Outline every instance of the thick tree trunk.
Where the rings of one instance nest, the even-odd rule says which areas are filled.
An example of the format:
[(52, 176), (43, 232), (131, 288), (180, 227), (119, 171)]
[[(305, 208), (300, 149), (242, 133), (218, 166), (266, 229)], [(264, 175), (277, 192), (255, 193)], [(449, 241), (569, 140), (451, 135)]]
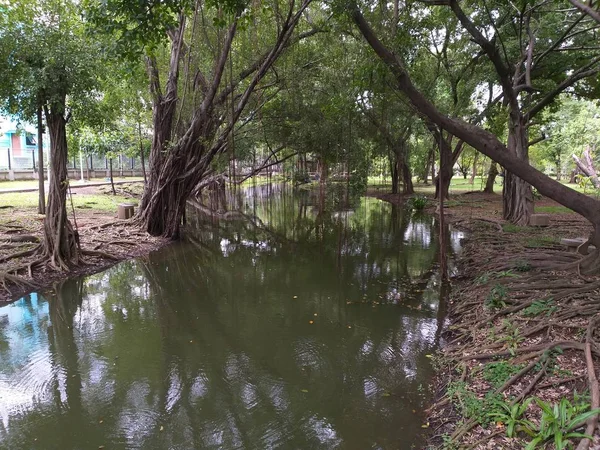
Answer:
[(321, 158), (319, 167), (320, 177), (320, 183), (323, 185), (327, 183), (329, 171), (329, 166), (327, 161)]
[(431, 176), (432, 184), (435, 184), (436, 182), (435, 162), (435, 157), (436, 155), (435, 148), (432, 148), (431, 153)]
[[(196, 170), (186, 171), (189, 166), (194, 164), (193, 159), (196, 151), (191, 148), (176, 147), (171, 149), (160, 167), (154, 165), (139, 209), (138, 217), (149, 234), (156, 236), (162, 236), (177, 240), (180, 236), (180, 229), (187, 200), (203, 177), (206, 169), (198, 165)], [(184, 177), (180, 175), (186, 172), (190, 175)]]
[[(449, 199), (449, 189), (451, 182), (455, 160), (453, 152), (449, 142), (443, 137), (442, 133), (438, 133), (434, 134), (438, 143), (438, 147), (440, 152), (440, 166), (438, 175), (435, 181), (436, 183), (435, 198), (439, 198), (440, 193), (447, 199)], [(457, 154), (460, 150), (457, 147)]]
[(66, 133), (66, 121), (63, 115), (50, 112), (46, 110), (46, 121), (49, 131), (51, 144), (50, 159), (50, 169), (53, 175), (50, 177), (47, 210), (44, 222), (44, 230), (43, 253), (53, 267), (60, 270), (67, 269), (73, 264), (79, 264), (80, 254), (77, 235), (67, 217), (66, 196), (68, 185), (68, 178), (67, 163), (68, 157)]
[[(428, 185), (428, 179), (430, 171), (430, 164), (432, 167), (434, 163), (435, 147), (436, 146), (433, 146), (428, 153), (427, 159), (426, 166), (424, 170), (424, 184)], [(434, 175), (432, 178), (432, 184), (434, 181)]]
[[(515, 224), (522, 225), (528, 225), (534, 207), (532, 190), (530, 184), (513, 174), (509, 170), (505, 170), (503, 190), (503, 215), (505, 219)], [(525, 165), (529, 165), (528, 152), (528, 135), (526, 125), (521, 117), (514, 119), (511, 114), (509, 122), (508, 151), (517, 158)]]
[(484, 190), (485, 193), (493, 194), (494, 192), (494, 188), (495, 180), (499, 172), (498, 171), (497, 164), (493, 161), (492, 161), (489, 169), (485, 187)]
[(578, 173), (578, 171), (579, 170), (575, 169), (573, 170), (572, 170), (570, 175), (569, 182), (571, 184), (577, 183), (576, 182), (576, 177)]

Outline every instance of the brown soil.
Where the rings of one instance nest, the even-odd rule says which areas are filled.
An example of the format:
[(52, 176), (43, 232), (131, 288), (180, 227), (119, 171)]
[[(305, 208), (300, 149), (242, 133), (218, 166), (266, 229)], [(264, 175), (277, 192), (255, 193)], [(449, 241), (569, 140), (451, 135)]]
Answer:
[[(66, 272), (57, 270), (44, 263), (37, 264), (38, 259), (35, 254), (22, 257), (14, 257), (15, 254), (36, 249), (42, 234), (44, 216), (38, 214), (34, 208), (12, 207), (2, 210), (2, 220), (0, 220), (0, 303), (12, 301), (31, 291), (43, 291), (51, 288), (55, 282), (71, 277), (98, 272), (120, 261), (144, 255), (167, 244), (168, 240), (151, 236), (143, 232), (129, 221), (118, 220), (115, 212), (91, 209), (76, 209), (76, 226), (79, 233), (81, 248), (89, 252), (84, 257), (84, 262)], [(103, 194), (107, 187), (103, 186), (78, 189), (78, 195)], [(70, 212), (68, 217), (73, 220)]]
[[(431, 431), (429, 448), (456, 449), (524, 449), (532, 439), (524, 431), (524, 425), (511, 437), (507, 436), (508, 417), (494, 414), (504, 412), (500, 405), (522, 404), (532, 396), (553, 405), (564, 399), (589, 411), (590, 404), (598, 405), (599, 397), (597, 377), (600, 373), (600, 277), (585, 277), (578, 274), (577, 263), (582, 256), (568, 251), (559, 244), (562, 237), (587, 237), (592, 228), (584, 219), (559, 207), (555, 202), (545, 199), (536, 202), (536, 208), (550, 215), (551, 225), (545, 228), (514, 227), (501, 219), (501, 195), (477, 193), (456, 195), (446, 204), (448, 219), (452, 225), (468, 231), (459, 260), (460, 276), (452, 280), (452, 291), (444, 347), (434, 359), (438, 375), (433, 387), (437, 402), (430, 408), (427, 426)], [(600, 434), (596, 422), (578, 427), (578, 431), (594, 435), (594, 441), (571, 438), (572, 447), (600, 449)], [(531, 421), (530, 429), (540, 428), (541, 408), (533, 400), (519, 419)], [(398, 195), (372, 193), (375, 197), (401, 204), (404, 199)], [(555, 448), (552, 439), (535, 448)]]

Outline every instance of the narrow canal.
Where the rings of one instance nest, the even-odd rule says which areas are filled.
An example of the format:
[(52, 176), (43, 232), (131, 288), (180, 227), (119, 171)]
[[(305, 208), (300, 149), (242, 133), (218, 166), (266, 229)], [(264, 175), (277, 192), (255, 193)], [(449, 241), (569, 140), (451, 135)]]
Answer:
[[(54, 294), (31, 294), (0, 309), (0, 448), (13, 450), (130, 449), (420, 449), (424, 407), (432, 372), (430, 354), (436, 349), (443, 320), (443, 295), (437, 270), (439, 232), (434, 219), (367, 197), (349, 198), (342, 190), (320, 194), (264, 185), (242, 191), (215, 215), (189, 211), (187, 239), (143, 258), (120, 264), (102, 273), (61, 283)], [(448, 231), (451, 253), (458, 250), (459, 233)]]

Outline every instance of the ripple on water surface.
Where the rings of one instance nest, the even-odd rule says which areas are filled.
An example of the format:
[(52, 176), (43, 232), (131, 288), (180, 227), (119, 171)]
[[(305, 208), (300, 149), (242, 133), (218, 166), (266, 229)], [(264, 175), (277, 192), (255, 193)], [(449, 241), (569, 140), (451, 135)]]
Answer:
[[(323, 206), (313, 194), (277, 191), (276, 196), (261, 196), (259, 188), (241, 203), (245, 216), (257, 215), (251, 226), (242, 221), (219, 223), (190, 214), (188, 224), (197, 245), (180, 244), (167, 247), (141, 261), (122, 263), (101, 274), (65, 282), (51, 301), (32, 295), (0, 309), (0, 450), (64, 450), (102, 447), (117, 450), (298, 448), (315, 449), (352, 448), (408, 448), (419, 441), (420, 418), (413, 413), (424, 401), (417, 387), (430, 381), (430, 360), (424, 356), (432, 351), (438, 330), (437, 293), (422, 295), (436, 277), (436, 233), (432, 232), (432, 219), (416, 218), (375, 200), (362, 198), (353, 204), (346, 195), (336, 195)], [(393, 301), (382, 301), (381, 287), (394, 286)]]

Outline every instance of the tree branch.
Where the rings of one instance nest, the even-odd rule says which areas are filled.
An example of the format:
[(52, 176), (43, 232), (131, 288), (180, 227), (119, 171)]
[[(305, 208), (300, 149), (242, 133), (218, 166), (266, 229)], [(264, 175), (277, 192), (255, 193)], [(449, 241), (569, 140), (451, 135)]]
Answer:
[(506, 146), (499, 141), (495, 135), (479, 127), (468, 124), (458, 119), (445, 116), (415, 87), (400, 59), (383, 45), (375, 35), (357, 7), (353, 6), (350, 10), (352, 18), (370, 46), (391, 71), (398, 84), (398, 89), (402, 91), (419, 112), (441, 127), (498, 163), (517, 176), (537, 188), (540, 193), (564, 205), (568, 205), (572, 209), (594, 223), (600, 223), (600, 202), (565, 186), (547, 176), (507, 151)]
[(582, 3), (580, 1), (576, 0), (569, 0), (571, 4), (572, 4), (581, 11), (588, 15), (592, 18), (597, 22), (600, 23), (600, 13), (592, 8), (592, 7)]
[(589, 76), (592, 76), (600, 71), (600, 66), (593, 68), (592, 67), (600, 62), (600, 57), (596, 57), (588, 64), (579, 69), (561, 83), (553, 90), (551, 91), (536, 104), (529, 109), (524, 115), (527, 121), (531, 120), (537, 114), (552, 102), (559, 95), (565, 90), (580, 80)]

